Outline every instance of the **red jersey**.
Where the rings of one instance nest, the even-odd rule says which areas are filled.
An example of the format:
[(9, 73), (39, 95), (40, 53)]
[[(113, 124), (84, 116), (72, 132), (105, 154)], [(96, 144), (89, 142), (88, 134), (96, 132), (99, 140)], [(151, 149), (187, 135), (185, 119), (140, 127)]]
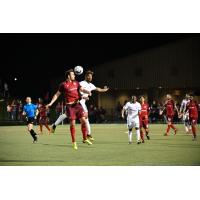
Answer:
[(186, 109), (187, 110), (189, 111), (189, 116), (190, 118), (194, 118), (197, 119), (198, 117), (198, 103), (196, 101), (192, 100), (187, 104)]
[(61, 83), (59, 87), (59, 92), (63, 93), (65, 97), (66, 103), (72, 103), (80, 99), (79, 88), (81, 87), (78, 81), (66, 81), (62, 83)]
[(40, 108), (37, 109), (39, 109), (40, 117), (45, 118), (43, 117), (47, 117), (47, 110), (45, 105), (41, 105), (40, 103)]
[(166, 109), (166, 115), (169, 116), (174, 116), (174, 112), (175, 104), (173, 100), (167, 100), (167, 101), (164, 106)]
[(142, 120), (147, 119), (148, 119), (149, 110), (149, 106), (148, 103), (143, 103), (145, 104), (141, 104), (141, 108), (140, 117)]

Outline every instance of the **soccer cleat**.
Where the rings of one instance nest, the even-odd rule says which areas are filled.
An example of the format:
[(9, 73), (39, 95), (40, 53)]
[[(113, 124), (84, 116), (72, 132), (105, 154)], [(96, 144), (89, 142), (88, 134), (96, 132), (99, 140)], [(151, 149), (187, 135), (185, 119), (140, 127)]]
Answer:
[(52, 127), (51, 125), (50, 132), (51, 133), (55, 133), (56, 126), (54, 124)]
[(150, 140), (150, 136), (148, 135), (146, 135), (147, 139)]
[(90, 140), (86, 139), (87, 140), (83, 140), (83, 143), (87, 143), (88, 145), (92, 145), (92, 142)]
[(77, 150), (78, 148), (76, 142), (74, 142), (73, 144), (72, 142), (73, 148), (73, 149)]
[(166, 134), (165, 132), (164, 136), (168, 136), (167, 132)]
[(176, 135), (178, 130), (176, 128), (174, 131), (174, 135)]
[(197, 137), (193, 137), (192, 141), (197, 141)]
[(143, 141), (142, 139), (142, 143), (145, 143), (144, 139)]
[(91, 140), (89, 141), (94, 141), (94, 139), (91, 135), (87, 135), (87, 139)]
[(137, 141), (137, 144), (141, 144), (141, 141)]

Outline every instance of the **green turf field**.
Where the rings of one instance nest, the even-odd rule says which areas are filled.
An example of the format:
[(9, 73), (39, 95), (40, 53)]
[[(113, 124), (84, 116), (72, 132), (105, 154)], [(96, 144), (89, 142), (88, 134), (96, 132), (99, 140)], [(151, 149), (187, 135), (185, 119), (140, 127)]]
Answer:
[(186, 135), (184, 132), (183, 125), (177, 125), (179, 132), (175, 137), (172, 133), (168, 138), (163, 135), (166, 125), (150, 125), (151, 136), (151, 140), (145, 142), (145, 144), (137, 145), (135, 141), (136, 137), (137, 136), (133, 135), (134, 142), (129, 146), (126, 131), (126, 125), (114, 124), (106, 124), (104, 125), (92, 125), (92, 130), (95, 141), (93, 145), (89, 146), (81, 142), (81, 137), (80, 126), (77, 124), (77, 135), (78, 151), (74, 150), (71, 145), (71, 138), (69, 132), (69, 125), (59, 126), (57, 129), (55, 134), (48, 136), (46, 132), (39, 137), (39, 142), (33, 145), (31, 136), (27, 134), (25, 126), (12, 126), (0, 127), (0, 166), (64, 166), (124, 166), (145, 165), (149, 166), (156, 165), (200, 165), (200, 137), (198, 141), (192, 141), (191, 135)]

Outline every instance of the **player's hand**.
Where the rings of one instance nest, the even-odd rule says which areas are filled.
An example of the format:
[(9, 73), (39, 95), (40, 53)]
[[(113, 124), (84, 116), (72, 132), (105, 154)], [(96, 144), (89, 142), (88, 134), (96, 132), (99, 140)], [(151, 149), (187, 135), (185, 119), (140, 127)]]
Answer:
[(161, 111), (160, 110), (159, 115), (162, 115), (163, 113), (163, 111)]
[(182, 118), (183, 114), (182, 113), (178, 113), (178, 117), (179, 119)]
[(104, 86), (104, 88), (105, 92), (109, 90), (110, 89), (106, 86)]
[(52, 106), (50, 103), (46, 105), (46, 109), (47, 109)]

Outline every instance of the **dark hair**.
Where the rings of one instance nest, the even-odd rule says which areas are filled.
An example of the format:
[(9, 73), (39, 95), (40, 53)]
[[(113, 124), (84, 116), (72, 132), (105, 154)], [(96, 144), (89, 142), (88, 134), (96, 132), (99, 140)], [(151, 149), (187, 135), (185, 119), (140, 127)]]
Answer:
[(74, 72), (73, 69), (68, 69), (70, 70), (65, 71), (65, 78), (67, 78), (70, 73), (70, 72)]
[(90, 70), (89, 70), (87, 71), (86, 71), (85, 75), (91, 74), (91, 75), (95, 74)]

